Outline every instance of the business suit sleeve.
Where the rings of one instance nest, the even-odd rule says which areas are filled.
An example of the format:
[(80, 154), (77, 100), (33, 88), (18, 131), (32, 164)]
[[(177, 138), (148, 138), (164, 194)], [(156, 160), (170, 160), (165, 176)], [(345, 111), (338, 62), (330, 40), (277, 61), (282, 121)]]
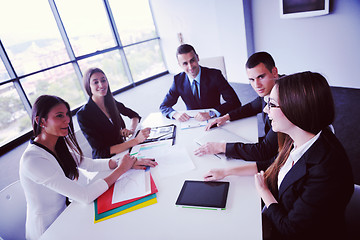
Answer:
[(161, 111), (163, 115), (169, 118), (169, 114), (174, 111), (176, 111), (171, 107), (173, 106), (177, 103), (179, 96), (175, 80), (174, 80), (172, 85), (169, 90), (160, 106), (160, 111)]
[(253, 116), (257, 114), (262, 112), (262, 98), (258, 97), (251, 102), (250, 102), (240, 107), (233, 110), (228, 113), (230, 117), (230, 121), (232, 121), (248, 117)]
[(241, 107), (241, 103), (237, 95), (234, 90), (223, 76), (220, 70), (216, 70), (216, 82), (217, 88), (218, 90), (225, 102), (215, 107), (214, 108), (222, 115), (223, 115), (229, 112), (234, 109)]
[(226, 151), (225, 153), (227, 157), (236, 158), (245, 160), (250, 161), (265, 161), (270, 159), (277, 155), (278, 149), (278, 145), (277, 134), (271, 129), (266, 135), (264, 139), (259, 143), (243, 143), (239, 142), (235, 143), (226, 143)]
[(314, 144), (290, 170), (284, 179), (280, 186), (279, 191), (278, 203), (271, 204), (263, 213), (269, 218), (279, 233), (287, 239), (342, 239), (345, 233), (344, 210), (353, 192), (353, 182), (350, 164), (347, 158), (345, 151), (330, 142), (329, 139), (322, 139)]
[(118, 110), (120, 113), (121, 114), (130, 118), (130, 119), (135, 118), (139, 118), (139, 122), (141, 118), (140, 115), (131, 109), (126, 107), (123, 103), (119, 102), (116, 101), (116, 105), (118, 109)]

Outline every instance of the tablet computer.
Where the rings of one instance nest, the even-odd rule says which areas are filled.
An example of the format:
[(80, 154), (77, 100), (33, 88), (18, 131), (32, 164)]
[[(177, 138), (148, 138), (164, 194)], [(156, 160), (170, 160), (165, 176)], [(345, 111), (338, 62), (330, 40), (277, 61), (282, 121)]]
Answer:
[(219, 182), (211, 181), (213, 182), (198, 181), (186, 180), (183, 185), (177, 200), (176, 203), (177, 206), (181, 206), (185, 208), (197, 208), (215, 210), (226, 210), (226, 204), (228, 193), (229, 186), (229, 182)]

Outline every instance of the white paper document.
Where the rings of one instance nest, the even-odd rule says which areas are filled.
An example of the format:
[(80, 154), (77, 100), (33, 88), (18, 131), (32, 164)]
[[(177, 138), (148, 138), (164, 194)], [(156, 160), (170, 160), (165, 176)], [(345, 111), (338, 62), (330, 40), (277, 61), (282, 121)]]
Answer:
[(162, 178), (179, 174), (190, 171), (196, 168), (192, 161), (185, 148), (179, 147), (175, 145), (170, 147), (161, 153), (157, 153), (157, 155), (153, 155), (155, 159), (158, 164), (156, 167), (151, 169), (152, 174), (158, 178)]
[(239, 136), (232, 132), (224, 128), (220, 127), (215, 128), (208, 131), (204, 131), (204, 133), (200, 136), (199, 137), (194, 139), (194, 141), (200, 145), (204, 145), (208, 142), (223, 142), (230, 143), (237, 142), (250, 143), (252, 142), (248, 140), (240, 136)]
[(208, 123), (208, 121), (198, 121), (193, 118), (190, 118), (189, 120), (185, 122), (181, 122), (180, 125), (181, 125), (180, 127), (182, 130), (185, 129), (193, 128), (198, 127), (206, 126)]
[(115, 182), (112, 201), (113, 204), (119, 202), (139, 197), (146, 195), (151, 193), (150, 173), (149, 171), (141, 170), (130, 169), (125, 173)]

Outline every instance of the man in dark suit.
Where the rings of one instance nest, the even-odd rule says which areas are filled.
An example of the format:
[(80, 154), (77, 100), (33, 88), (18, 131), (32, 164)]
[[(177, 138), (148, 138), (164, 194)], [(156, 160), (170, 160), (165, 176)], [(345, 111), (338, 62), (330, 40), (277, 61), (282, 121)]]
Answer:
[[(174, 81), (169, 91), (160, 106), (161, 111), (166, 117), (175, 119), (182, 122), (189, 120), (192, 117), (184, 113), (179, 113), (171, 107), (175, 104), (180, 96), (183, 100), (188, 110), (213, 108), (213, 111), (203, 112), (199, 112), (193, 117), (197, 120), (202, 121), (221, 116), (236, 108), (240, 107), (241, 103), (233, 89), (223, 76), (220, 70), (199, 66), (199, 58), (195, 50), (191, 45), (183, 44), (178, 47), (176, 54), (180, 67), (185, 71), (174, 76)], [(224, 99), (224, 103), (220, 104), (220, 95)]]
[(209, 142), (195, 151), (195, 154), (200, 156), (206, 154), (211, 154), (223, 152), (225, 153), (227, 157), (249, 160), (264, 161), (276, 156), (278, 152), (278, 146), (277, 135), (271, 128), (271, 124), (267, 114), (264, 113), (263, 110), (266, 104), (264, 97), (269, 95), (275, 83), (275, 80), (279, 78), (278, 70), (272, 57), (268, 52), (257, 52), (250, 56), (245, 65), (247, 74), (251, 85), (258, 95), (258, 97), (252, 101), (238, 108), (233, 110), (221, 117), (216, 119), (208, 124), (205, 130), (209, 130), (214, 125), (220, 126), (225, 124), (228, 121), (232, 121), (256, 115), (260, 113), (262, 114), (265, 136), (260, 137), (258, 143), (254, 144), (238, 142), (236, 143), (231, 143)]

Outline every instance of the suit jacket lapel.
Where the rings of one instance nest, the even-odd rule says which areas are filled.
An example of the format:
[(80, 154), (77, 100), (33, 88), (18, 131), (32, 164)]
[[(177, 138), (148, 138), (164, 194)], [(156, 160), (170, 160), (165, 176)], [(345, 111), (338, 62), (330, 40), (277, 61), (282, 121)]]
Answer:
[(306, 152), (290, 170), (285, 176), (282, 182), (281, 183), (279, 190), (279, 200), (285, 191), (287, 189), (298, 180), (303, 177), (306, 173), (306, 161), (305, 161), (307, 153), (306, 155)]

